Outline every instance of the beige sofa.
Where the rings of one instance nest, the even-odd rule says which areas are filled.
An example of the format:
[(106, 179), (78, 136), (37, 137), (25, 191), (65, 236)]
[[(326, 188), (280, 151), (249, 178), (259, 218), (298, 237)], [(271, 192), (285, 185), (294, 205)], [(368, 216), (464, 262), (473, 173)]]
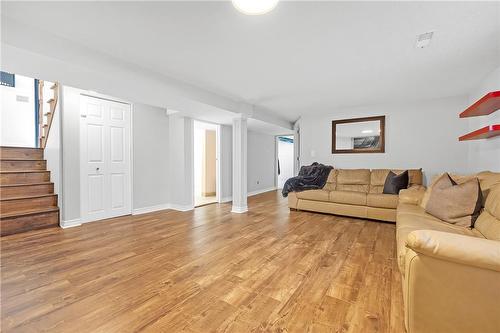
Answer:
[(405, 317), (405, 323), (408, 333), (450, 332), (456, 333), (491, 332), (500, 332), (500, 173), (484, 172), (477, 174), (483, 192), (484, 208), (473, 229), (453, 225), (442, 221), (426, 213), (420, 204), (426, 189), (416, 188), (401, 191), (399, 201), (396, 220), (397, 258), (400, 271), (402, 275)]
[[(396, 210), (398, 203), (398, 195), (382, 194), (385, 181), (390, 169), (332, 169), (330, 173), (326, 184), (322, 190), (311, 190), (300, 192), (291, 192), (288, 196), (288, 202), (290, 209), (310, 211), (373, 219), (392, 222), (396, 222)], [(409, 170), (409, 187), (416, 188), (420, 188), (422, 184), (422, 172), (420, 168), (416, 170)], [(403, 170), (392, 170), (397, 174)]]

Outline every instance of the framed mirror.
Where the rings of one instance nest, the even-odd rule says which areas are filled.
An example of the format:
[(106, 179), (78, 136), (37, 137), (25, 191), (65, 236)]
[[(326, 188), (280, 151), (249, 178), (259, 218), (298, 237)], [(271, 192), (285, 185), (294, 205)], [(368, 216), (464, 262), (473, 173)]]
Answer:
[(336, 120), (332, 121), (332, 154), (347, 153), (385, 153), (385, 116), (376, 116), (374, 117), (369, 117), (348, 119)]

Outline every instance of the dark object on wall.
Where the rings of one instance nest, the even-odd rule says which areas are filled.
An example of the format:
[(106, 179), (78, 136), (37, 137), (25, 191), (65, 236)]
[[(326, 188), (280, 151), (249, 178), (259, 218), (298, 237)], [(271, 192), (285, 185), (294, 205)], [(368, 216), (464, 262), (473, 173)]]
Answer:
[(375, 149), (379, 146), (380, 136), (370, 136), (366, 137), (357, 137), (353, 138), (353, 148), (356, 149)]
[(400, 190), (405, 189), (408, 187), (409, 179), (408, 169), (397, 176), (394, 172), (390, 171), (386, 178), (383, 190), (383, 194), (399, 194)]
[(385, 116), (376, 116), (374, 117), (370, 117), (336, 120), (332, 121), (332, 154), (345, 153), (385, 153)]
[(314, 162), (311, 166), (302, 166), (299, 172), (299, 175), (291, 178), (286, 181), (283, 187), (282, 194), (285, 197), (287, 197), (289, 192), (296, 192), (315, 189), (320, 189), (324, 187), (328, 178), (330, 171), (333, 167)]
[(15, 74), (8, 73), (6, 72), (0, 71), (0, 83), (2, 86), (15, 87)]

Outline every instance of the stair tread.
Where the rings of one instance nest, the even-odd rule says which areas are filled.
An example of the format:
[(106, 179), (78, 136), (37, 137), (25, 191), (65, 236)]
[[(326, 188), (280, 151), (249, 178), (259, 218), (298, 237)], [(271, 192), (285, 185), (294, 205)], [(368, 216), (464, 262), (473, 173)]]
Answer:
[(0, 174), (20, 173), (43, 173), (50, 172), (47, 170), (14, 170), (12, 171), (0, 171)]
[(19, 161), (25, 161), (23, 160), (34, 161), (43, 161), (44, 159), (43, 157), (37, 158), (27, 159), (27, 158), (23, 156), (24, 157), (6, 157), (5, 159), (1, 153), (0, 156), (2, 156), (1, 160)]
[(24, 199), (30, 199), (42, 197), (50, 197), (58, 195), (54, 193), (48, 193), (46, 194), (30, 195), (22, 196), (7, 198), (0, 198), (0, 201), (6, 201)]
[(51, 206), (47, 207), (21, 210), (15, 212), (7, 213), (0, 214), (0, 219), (2, 219), (21, 216), (38, 214), (42, 213), (46, 213), (59, 211), (59, 208), (56, 206)]
[(7, 146), (0, 146), (0, 149), (4, 148), (9, 149), (15, 149), (32, 150), (43, 150), (43, 148), (35, 147), (29, 147)]
[(45, 161), (45, 159), (36, 159), (22, 158), (18, 159), (12, 158), (1, 158), (0, 156), (0, 161), (12, 161), (16, 162), (21, 161)]
[(27, 186), (44, 185), (49, 185), (54, 184), (51, 182), (37, 182), (33, 183), (28, 183), (10, 184), (0, 185), (0, 188), (7, 187), (12, 187)]

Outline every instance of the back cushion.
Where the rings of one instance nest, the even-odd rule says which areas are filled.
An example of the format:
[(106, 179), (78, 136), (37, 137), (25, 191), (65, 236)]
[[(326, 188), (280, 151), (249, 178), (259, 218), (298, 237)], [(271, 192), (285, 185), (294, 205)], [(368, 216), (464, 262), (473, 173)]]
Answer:
[[(371, 171), (370, 184), (370, 193), (382, 193), (385, 181), (390, 169), (374, 169)], [(413, 185), (422, 185), (422, 169), (408, 169), (409, 177), (409, 183), (408, 187), (411, 187)], [(392, 170), (394, 173), (399, 174), (406, 170)]]
[(484, 171), (477, 174), (467, 175), (451, 175), (454, 181), (455, 181), (459, 184), (463, 183), (471, 179), (477, 178), (479, 181), (482, 193), (483, 199), (483, 207), (490, 192), (490, 189), (500, 184), (500, 173), (488, 171)]
[(485, 204), (485, 208), (479, 217), (476, 221), (475, 225), (475, 229), (481, 232), (485, 238), (493, 240), (500, 240), (500, 184), (489, 189), (489, 194)]
[(329, 191), (333, 191), (336, 189), (337, 175), (338, 169), (332, 169), (329, 174), (327, 181), (323, 189)]
[(362, 192), (367, 193), (369, 188), (370, 180), (370, 169), (338, 169), (336, 189), (334, 190), (341, 191), (349, 191)]

